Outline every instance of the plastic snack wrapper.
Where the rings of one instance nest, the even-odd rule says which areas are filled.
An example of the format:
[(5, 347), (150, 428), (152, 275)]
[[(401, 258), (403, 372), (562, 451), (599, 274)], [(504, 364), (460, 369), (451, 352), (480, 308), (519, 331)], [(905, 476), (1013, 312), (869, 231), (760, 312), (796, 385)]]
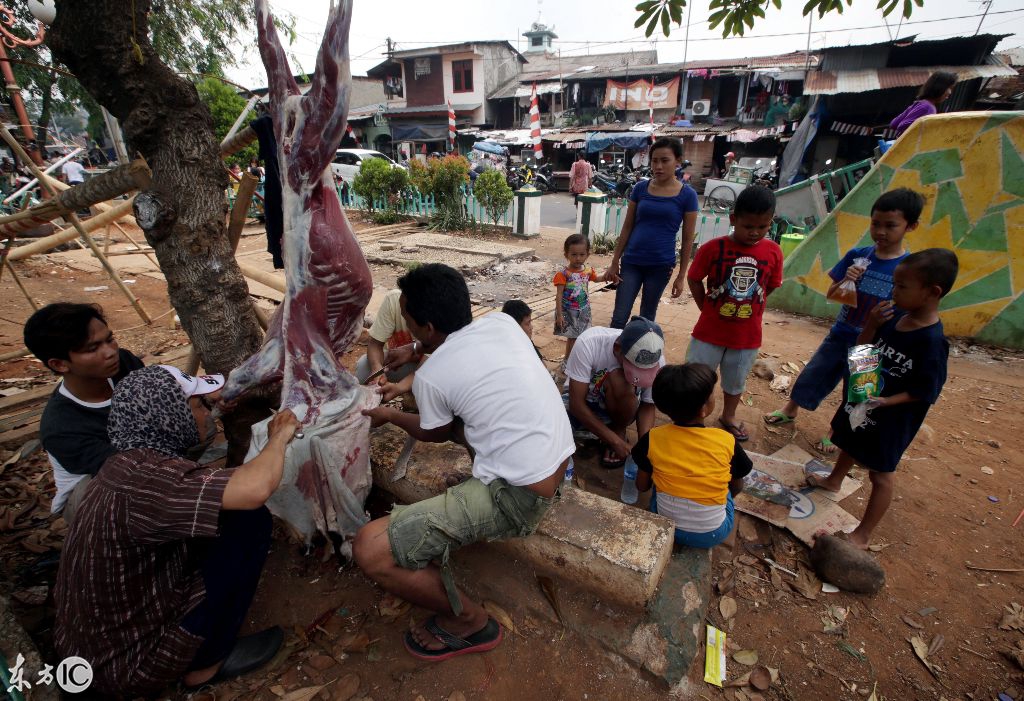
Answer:
[(851, 348), (848, 354), (848, 361), (850, 373), (846, 401), (852, 404), (865, 403), (879, 395), (881, 388), (881, 352), (875, 345), (859, 345)]
[(704, 681), (722, 688), (726, 675), (726, 634), (722, 631), (709, 624), (706, 624), (705, 676)]
[[(857, 283), (850, 280), (844, 280), (828, 298), (828, 300), (852, 307), (857, 307)], [(870, 263), (869, 259), (865, 258), (855, 258), (850, 267), (856, 267), (866, 269)]]

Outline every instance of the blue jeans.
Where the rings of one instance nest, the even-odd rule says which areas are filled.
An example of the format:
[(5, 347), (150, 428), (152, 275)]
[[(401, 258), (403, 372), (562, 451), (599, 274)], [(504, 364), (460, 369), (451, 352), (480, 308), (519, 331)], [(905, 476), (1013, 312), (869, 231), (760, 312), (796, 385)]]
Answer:
[[(731, 492), (727, 492), (726, 513), (725, 520), (717, 529), (704, 533), (692, 533), (675, 528), (675, 544), (684, 546), (709, 549), (724, 541), (732, 530), (734, 523), (734, 516), (735, 508)], [(657, 513), (657, 494), (656, 489), (652, 489), (649, 508), (652, 513)]]
[(856, 341), (849, 341), (830, 333), (820, 345), (793, 385), (790, 396), (791, 400), (804, 410), (815, 411), (820, 404), (836, 387), (848, 373), (848, 352)]
[(639, 315), (654, 322), (659, 301), (671, 277), (675, 265), (637, 265), (622, 263), (620, 267), (620, 281), (617, 287), (613, 315), (610, 326), (614, 328), (623, 328), (627, 322), (638, 294), (642, 293)]

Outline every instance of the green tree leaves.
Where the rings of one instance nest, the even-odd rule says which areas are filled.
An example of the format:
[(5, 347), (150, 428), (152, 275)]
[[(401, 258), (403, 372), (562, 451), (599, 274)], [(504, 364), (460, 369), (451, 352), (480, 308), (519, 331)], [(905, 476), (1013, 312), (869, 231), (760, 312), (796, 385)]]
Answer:
[[(777, 10), (782, 8), (782, 0), (710, 0), (708, 6), (710, 13), (708, 20), (710, 29), (721, 28), (723, 38), (732, 35), (741, 36), (754, 27), (757, 20), (765, 18), (767, 10), (772, 7)], [(645, 0), (634, 6), (638, 16), (634, 24), (635, 29), (646, 24), (645, 35), (650, 38), (660, 24), (663, 35), (669, 37), (672, 23), (679, 27), (682, 23), (682, 13), (688, 0)], [(853, 0), (806, 0), (802, 10), (804, 17), (815, 11), (820, 18), (832, 12), (842, 14), (845, 8), (852, 5)], [(924, 0), (877, 0), (877, 7), (886, 18), (901, 5), (903, 18), (910, 18), (915, 7), (923, 7)]]

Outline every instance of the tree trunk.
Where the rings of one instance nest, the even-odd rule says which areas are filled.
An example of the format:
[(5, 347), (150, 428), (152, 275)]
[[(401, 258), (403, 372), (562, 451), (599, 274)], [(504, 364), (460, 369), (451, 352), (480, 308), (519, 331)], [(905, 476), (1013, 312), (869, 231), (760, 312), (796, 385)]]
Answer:
[[(248, 294), (247, 286), (231, 250), (225, 228), (227, 177), (220, 160), (211, 117), (192, 84), (178, 76), (158, 58), (150, 42), (147, 17), (151, 7), (151, 0), (57, 0), (57, 17), (45, 40), (56, 58), (70, 68), (84, 88), (120, 122), (130, 154), (141, 153), (153, 170), (152, 187), (135, 198), (136, 219), (156, 254), (167, 282), (170, 299), (207, 372), (227, 374), (261, 346), (262, 334)], [(244, 449), (252, 416), (244, 418), (236, 415), (225, 426), (233, 450), (230, 459)]]

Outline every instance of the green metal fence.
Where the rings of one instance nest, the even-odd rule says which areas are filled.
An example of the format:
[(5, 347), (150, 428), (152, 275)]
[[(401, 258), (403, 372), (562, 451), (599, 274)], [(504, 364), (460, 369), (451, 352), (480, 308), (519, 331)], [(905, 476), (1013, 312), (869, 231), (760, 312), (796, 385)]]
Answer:
[[(776, 191), (776, 197), (820, 183), (824, 190), (829, 211), (833, 210), (841, 199), (854, 188), (857, 182), (856, 173), (862, 170), (866, 172), (872, 168), (874, 161), (869, 158), (843, 167), (835, 170), (813, 175), (808, 179), (780, 189)], [(835, 183), (837, 179), (841, 188), (838, 192)]]
[[(464, 204), (466, 208), (467, 216), (478, 223), (487, 224), (492, 224), (494, 223), (482, 204), (477, 200), (472, 190), (464, 187), (463, 192)], [(495, 224), (499, 226), (512, 226), (515, 219), (515, 208), (518, 198), (513, 198), (512, 202)]]

